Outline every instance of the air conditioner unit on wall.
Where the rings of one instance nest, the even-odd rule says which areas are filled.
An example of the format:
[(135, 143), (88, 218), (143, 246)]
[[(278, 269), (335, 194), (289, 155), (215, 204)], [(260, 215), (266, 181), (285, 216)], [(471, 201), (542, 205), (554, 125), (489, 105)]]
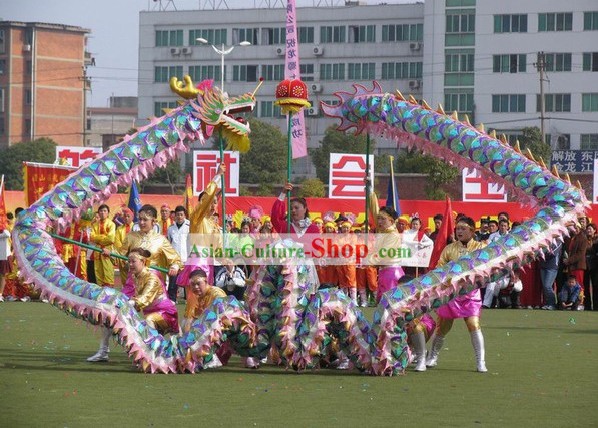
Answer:
[(176, 47), (172, 47), (171, 49), (170, 47), (170, 51), (171, 55), (180, 55), (181, 51), (180, 53), (180, 48)]
[(283, 47), (277, 47), (275, 51), (277, 56), (284, 56), (285, 54), (285, 48)]
[(184, 55), (188, 55), (192, 54), (192, 48), (190, 47), (183, 47), (181, 50), (182, 54)]
[(319, 114), (319, 107), (317, 106), (312, 106), (312, 107), (306, 110), (308, 116), (318, 116)]
[(314, 46), (313, 49), (313, 53), (315, 56), (319, 56), (323, 55), (324, 51), (324, 48), (320, 46)]
[(310, 86), (310, 90), (315, 93), (323, 92), (322, 91), (322, 85), (318, 83), (312, 83)]
[(419, 89), (421, 85), (421, 81), (419, 80), (410, 80), (409, 83), (409, 88), (412, 89)]
[(418, 51), (420, 50), (422, 46), (421, 43), (417, 42), (411, 42), (410, 45), (410, 49), (414, 51)]
[(23, 51), (28, 52), (32, 51), (31, 50), (31, 44), (26, 44), (24, 45), (23, 46)]

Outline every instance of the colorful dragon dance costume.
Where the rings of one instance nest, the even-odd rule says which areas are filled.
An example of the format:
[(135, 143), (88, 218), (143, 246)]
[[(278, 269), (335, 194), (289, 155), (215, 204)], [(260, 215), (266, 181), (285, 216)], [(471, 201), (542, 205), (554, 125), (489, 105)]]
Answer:
[(233, 98), (208, 85), (197, 89), (188, 78), (184, 83), (175, 80), (172, 85), (187, 101), (163, 117), (158, 118), (74, 173), (20, 214), (12, 233), (14, 251), (22, 276), (36, 287), (55, 306), (80, 319), (109, 328), (136, 363), (147, 372), (200, 372), (224, 341), (228, 341), (236, 353), (245, 356), (264, 356), (273, 347), (287, 367), (300, 370), (316, 367), (334, 339), (356, 367), (365, 373), (386, 376), (404, 373), (409, 357), (405, 325), (489, 281), (492, 270), (497, 268), (506, 273), (539, 257), (556, 241), (561, 241), (567, 232), (566, 224), (585, 211), (588, 203), (582, 191), (535, 159), (510, 146), (506, 141), (473, 126), (468, 121), (405, 98), (399, 93), (385, 93), (375, 81), (372, 90), (356, 84), (352, 92), (339, 92), (337, 105), (321, 105), (324, 114), (340, 119), (339, 129), (382, 135), (396, 141), (398, 148), (414, 148), (440, 158), (460, 168), (477, 168), (484, 178), (505, 186), (520, 202), (536, 208), (536, 215), (486, 247), (464, 255), (382, 295), (371, 323), (342, 293), (335, 290), (319, 290), (311, 296), (290, 262), (279, 266), (265, 266), (255, 285), (258, 291), (255, 323), (244, 308), (233, 297), (218, 299), (191, 325), (188, 333), (166, 337), (149, 327), (145, 320), (129, 303), (125, 295), (109, 287), (98, 287), (72, 275), (60, 259), (46, 230), (51, 227), (62, 228), (80, 216), (81, 211), (108, 198), (120, 186), (128, 186), (174, 158), (177, 153), (186, 150), (190, 141), (203, 141), (214, 128), (227, 137), (233, 134), (246, 139), (250, 126), (235, 119), (241, 111), (254, 108), (255, 99), (252, 93)]

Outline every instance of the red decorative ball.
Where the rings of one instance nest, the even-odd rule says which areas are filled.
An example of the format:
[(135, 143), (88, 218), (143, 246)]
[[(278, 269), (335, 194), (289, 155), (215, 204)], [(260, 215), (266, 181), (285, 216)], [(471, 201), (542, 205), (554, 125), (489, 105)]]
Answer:
[(308, 92), (306, 84), (299, 79), (285, 79), (277, 85), (275, 96), (276, 96), (275, 104), (281, 107), (282, 114), (295, 113), (302, 109), (312, 107), (308, 100)]
[(285, 79), (278, 84), (276, 90), (276, 98), (299, 98), (304, 100), (308, 100), (308, 92), (307, 87), (305, 83), (299, 79)]

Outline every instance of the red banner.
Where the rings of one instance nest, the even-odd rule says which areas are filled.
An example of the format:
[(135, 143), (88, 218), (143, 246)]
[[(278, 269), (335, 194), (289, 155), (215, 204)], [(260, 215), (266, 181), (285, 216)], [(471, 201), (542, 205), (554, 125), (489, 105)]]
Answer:
[(39, 163), (24, 162), (24, 176), (25, 198), (25, 203), (28, 207), (32, 203), (37, 200), (50, 189), (67, 178), (73, 171), (78, 169), (73, 167)]
[[(511, 221), (523, 221), (535, 216), (535, 211), (514, 202), (498, 203), (491, 204), (479, 202), (468, 202), (452, 201), (452, 210), (458, 213), (462, 212), (471, 217), (479, 224), (480, 218), (489, 216), (496, 219), (498, 211), (507, 211), (510, 215)], [(311, 218), (320, 217), (326, 212), (331, 211), (337, 215), (341, 212), (350, 212), (356, 214), (358, 223), (364, 221), (364, 201), (349, 199), (307, 198), (308, 206)], [(422, 221), (423, 226), (433, 228), (433, 216), (438, 213), (444, 213), (446, 201), (412, 200), (401, 200), (401, 208), (403, 212), (408, 213), (418, 212)], [(245, 196), (241, 197), (226, 197), (226, 213), (234, 215), (235, 220), (241, 219), (251, 206), (258, 205), (262, 207), (265, 214), (269, 214), (275, 197), (258, 197)], [(143, 203), (151, 204), (159, 208), (164, 203), (174, 206), (181, 204), (181, 195), (140, 194)], [(6, 191), (6, 207), (8, 211), (12, 211), (19, 206), (26, 206), (23, 191)], [(106, 203), (110, 206), (112, 212), (127, 204), (128, 194), (116, 194), (111, 196)], [(598, 204), (593, 204), (587, 212), (588, 219), (598, 222)], [(384, 205), (383, 198), (379, 204)], [(408, 215), (402, 217), (407, 219)]]
[(5, 197), (4, 175), (2, 175), (0, 185), (0, 231), (2, 231), (7, 228), (7, 216)]

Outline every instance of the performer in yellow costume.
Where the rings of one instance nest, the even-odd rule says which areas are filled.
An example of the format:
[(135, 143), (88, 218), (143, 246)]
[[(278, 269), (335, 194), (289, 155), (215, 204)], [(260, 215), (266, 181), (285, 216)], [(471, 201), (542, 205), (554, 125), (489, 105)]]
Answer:
[[(122, 246), (119, 250), (119, 253), (126, 256), (133, 248), (141, 248), (147, 250), (151, 253), (149, 260), (148, 265), (153, 265), (169, 269), (168, 275), (174, 276), (177, 275), (181, 265), (180, 257), (165, 237), (154, 230), (154, 224), (157, 218), (157, 209), (151, 205), (144, 205), (139, 212), (139, 231), (131, 232), (126, 236)], [(99, 351), (95, 354), (86, 360), (90, 362), (104, 362), (108, 361), (109, 343), (111, 332), (110, 328), (104, 328)], [(127, 297), (132, 298), (135, 294), (135, 282), (132, 275), (128, 275), (127, 279), (122, 291)], [(164, 273), (156, 272), (161, 281), (165, 280)]]
[[(226, 170), (225, 166), (221, 164), (212, 180), (199, 195), (199, 203), (191, 213), (189, 218), (190, 222), (190, 244), (199, 247), (205, 247), (222, 248), (222, 232), (220, 227), (214, 219), (214, 214), (217, 210), (218, 202), (217, 194), (218, 190), (218, 181), (220, 177)], [(188, 287), (190, 273), (199, 268), (203, 269), (207, 274), (208, 282), (213, 285), (214, 275), (214, 271), (213, 260), (200, 258), (196, 254), (190, 253), (184, 269), (178, 277), (177, 281), (179, 285)], [(186, 313), (192, 308), (197, 306), (197, 296), (189, 288), (186, 294), (187, 298)]]
[(102, 249), (104, 253), (95, 252), (93, 255), (95, 273), (97, 285), (114, 287), (114, 266), (112, 261), (108, 254), (113, 251), (113, 245), (115, 241), (115, 235), (116, 227), (113, 221), (108, 218), (110, 210), (106, 204), (101, 204), (98, 210), (98, 214), (99, 220), (92, 224), (90, 240), (94, 245)]
[[(485, 361), (485, 346), (480, 324), (480, 319), (482, 304), (480, 289), (477, 288), (469, 293), (458, 297), (437, 309), (438, 321), (434, 339), (426, 363), (427, 368), (437, 366), (438, 355), (444, 344), (445, 337), (451, 329), (454, 319), (463, 318), (470, 333), (471, 339), (475, 354), (478, 372), (487, 372)], [(457, 241), (445, 247), (440, 256), (437, 267), (442, 266), (461, 257), (465, 254), (484, 247), (487, 243), (475, 241), (474, 237), (475, 231), (475, 221), (468, 217), (462, 217), (456, 225), (456, 235)]]
[[(116, 251), (120, 253), (122, 247), (126, 237), (132, 230), (133, 224), (134, 215), (132, 210), (126, 207), (123, 207), (122, 211), (124, 223), (116, 229), (115, 246)], [(126, 262), (120, 259), (118, 262), (121, 285), (124, 285), (126, 282), (128, 268), (127, 270)]]

